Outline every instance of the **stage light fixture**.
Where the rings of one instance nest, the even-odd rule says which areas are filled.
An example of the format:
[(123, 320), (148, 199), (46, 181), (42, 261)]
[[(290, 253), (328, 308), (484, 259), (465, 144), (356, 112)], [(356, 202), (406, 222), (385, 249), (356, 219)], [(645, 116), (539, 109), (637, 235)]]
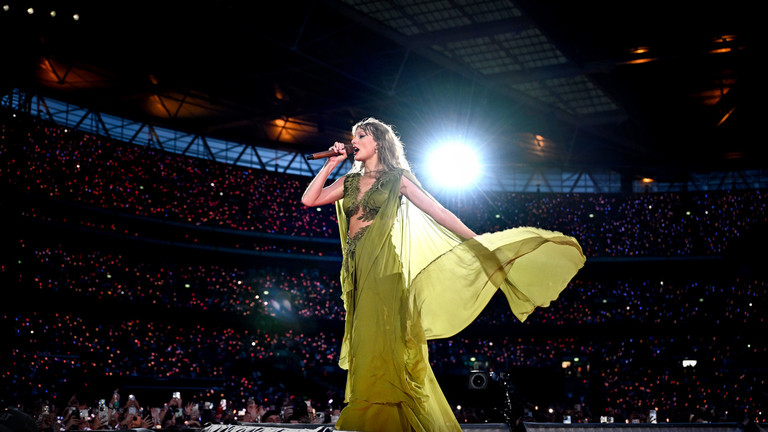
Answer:
[(441, 187), (452, 188), (460, 188), (469, 186), (475, 183), (481, 171), (481, 166), (477, 154), (477, 147), (464, 143), (456, 141), (439, 146), (431, 153), (428, 159), (428, 172), (432, 181)]
[(490, 380), (490, 376), (489, 372), (480, 370), (474, 370), (469, 373), (468, 379), (468, 389), (479, 390), (486, 389)]

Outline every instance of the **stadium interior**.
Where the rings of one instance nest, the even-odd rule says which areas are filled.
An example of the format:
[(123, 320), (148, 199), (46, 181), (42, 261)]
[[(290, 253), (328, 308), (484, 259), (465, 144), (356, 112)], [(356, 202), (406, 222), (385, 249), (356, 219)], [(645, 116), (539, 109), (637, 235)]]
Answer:
[[(272, 3), (223, 0), (135, 2), (0, 0), (0, 33), (4, 45), (0, 82), (0, 210), (5, 218), (0, 266), (5, 301), (0, 308), (0, 401), (42, 421), (47, 406), (65, 427), (67, 407), (78, 406), (98, 417), (99, 401), (117, 397), (121, 413), (133, 394), (152, 427), (170, 428), (176, 420), (166, 409), (174, 391), (190, 406), (183, 426), (195, 429), (209, 424), (259, 423), (250, 411), (255, 406), (277, 410), (285, 422), (331, 424), (343, 404), (345, 373), (337, 365), (344, 320), (338, 277), (341, 251), (335, 209), (302, 207), (300, 196), (323, 162), (305, 157), (350, 137), (354, 123), (371, 115), (396, 126), (416, 174), (444, 205), (479, 233), (532, 224), (577, 237), (588, 262), (557, 301), (519, 323), (499, 295), (471, 326), (454, 337), (429, 343), (431, 364), (461, 425), (537, 423), (724, 423), (762, 427), (768, 417), (767, 275), (759, 251), (768, 231), (768, 165), (761, 127), (765, 89), (758, 62), (763, 53), (756, 2), (736, 1), (714, 6), (676, 2), (537, 2), (529, 0), (306, 0)], [(459, 161), (449, 177), (467, 180), (451, 188), (428, 174), (437, 153)], [(477, 181), (466, 178), (468, 157), (478, 158)]]

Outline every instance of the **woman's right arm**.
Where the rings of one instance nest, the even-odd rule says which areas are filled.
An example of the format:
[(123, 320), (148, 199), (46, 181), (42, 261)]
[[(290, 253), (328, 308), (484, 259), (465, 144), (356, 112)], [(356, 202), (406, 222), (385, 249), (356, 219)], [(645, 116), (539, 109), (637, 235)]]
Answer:
[(336, 142), (333, 147), (341, 154), (329, 158), (315, 177), (310, 183), (303, 195), (301, 201), (306, 206), (319, 206), (332, 203), (343, 198), (344, 191), (343, 188), (343, 177), (337, 180), (327, 187), (324, 186), (329, 176), (337, 166), (347, 158), (346, 150), (343, 143)]

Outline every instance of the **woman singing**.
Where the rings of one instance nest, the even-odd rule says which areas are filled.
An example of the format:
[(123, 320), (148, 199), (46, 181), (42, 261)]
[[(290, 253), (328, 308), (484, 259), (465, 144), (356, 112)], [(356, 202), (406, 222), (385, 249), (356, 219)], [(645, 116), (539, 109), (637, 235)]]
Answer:
[(345, 398), (347, 405), (341, 412), (335, 429), (354, 431), (461, 431), (460, 427), (429, 366), (427, 340), (452, 336), (471, 324), (499, 288), (504, 293), (514, 314), (522, 321), (537, 307), (545, 307), (557, 297), (584, 263), (585, 258), (576, 240), (560, 233), (534, 228), (516, 228), (477, 235), (422, 188), (409, 169), (402, 143), (390, 126), (369, 117), (352, 127), (355, 164), (349, 173), (325, 188), (328, 177), (347, 156), (344, 143), (336, 142), (333, 147), (339, 156), (330, 157), (305, 191), (301, 202), (309, 207), (335, 203), (343, 249), (341, 283), (346, 319), (339, 364), (348, 371)]

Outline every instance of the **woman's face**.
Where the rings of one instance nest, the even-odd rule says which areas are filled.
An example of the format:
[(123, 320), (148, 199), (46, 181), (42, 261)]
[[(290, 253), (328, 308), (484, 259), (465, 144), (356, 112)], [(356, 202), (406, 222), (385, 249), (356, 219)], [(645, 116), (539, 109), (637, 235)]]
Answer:
[(357, 161), (364, 161), (368, 160), (376, 154), (376, 143), (370, 134), (362, 128), (358, 128), (355, 132), (352, 140), (352, 144), (355, 152), (354, 159)]

